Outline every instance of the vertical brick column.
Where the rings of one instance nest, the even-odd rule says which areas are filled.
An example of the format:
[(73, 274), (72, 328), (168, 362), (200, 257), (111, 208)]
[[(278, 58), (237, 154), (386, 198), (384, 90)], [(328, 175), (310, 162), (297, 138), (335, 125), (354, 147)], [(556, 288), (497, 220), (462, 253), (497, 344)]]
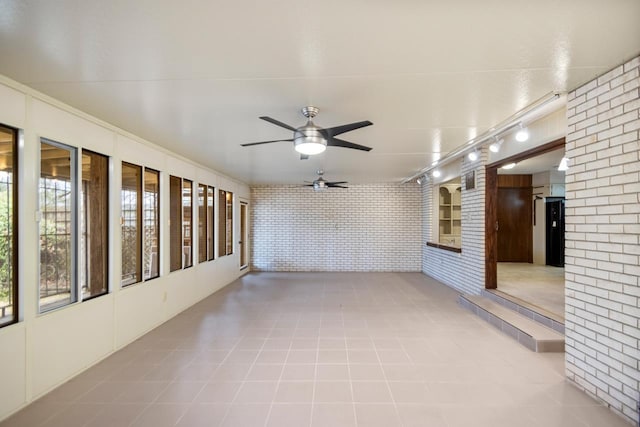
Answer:
[(566, 154), (570, 161), (566, 179), (566, 344), (567, 377), (580, 387), (632, 421), (638, 419), (637, 407), (640, 385), (640, 306), (640, 152), (639, 139), (640, 117), (640, 57), (637, 57), (568, 94), (567, 111), (568, 125)]

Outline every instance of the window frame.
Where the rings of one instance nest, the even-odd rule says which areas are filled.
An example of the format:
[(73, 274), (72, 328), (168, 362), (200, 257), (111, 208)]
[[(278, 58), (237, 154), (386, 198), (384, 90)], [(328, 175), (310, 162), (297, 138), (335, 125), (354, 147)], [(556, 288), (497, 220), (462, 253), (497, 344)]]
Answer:
[[(39, 140), (40, 144), (39, 161), (39, 180), (42, 180), (42, 145), (45, 144), (69, 152), (70, 165), (69, 178), (71, 192), (69, 214), (70, 254), (70, 266), (69, 271), (70, 279), (69, 291), (70, 293), (68, 302), (50, 303), (46, 305), (42, 304), (41, 292), (42, 280), (42, 244), (39, 245), (38, 276), (38, 314), (45, 314), (81, 302), (82, 292), (79, 292), (79, 242), (80, 238), (79, 233), (79, 223), (78, 218), (80, 190), (79, 168), (78, 164), (80, 157), (80, 149), (48, 138), (41, 137)], [(38, 188), (38, 238), (41, 239), (41, 223), (43, 220), (43, 213), (40, 201), (42, 185), (39, 181)]]
[[(161, 171), (151, 168), (143, 167), (143, 177), (142, 181), (143, 187), (143, 191), (142, 196), (143, 200), (142, 209), (143, 213), (142, 220), (142, 248), (143, 252), (142, 257), (142, 273), (143, 283), (161, 277), (161, 234), (160, 230), (161, 222)], [(157, 178), (157, 189), (155, 201), (155, 211), (157, 214), (155, 221), (156, 256), (156, 261), (157, 265), (156, 270), (156, 275), (145, 278), (144, 265), (144, 249), (147, 242), (147, 238), (146, 227), (147, 229), (146, 219), (144, 213), (146, 210), (145, 200), (146, 201), (145, 179), (147, 172), (154, 174)]]
[(144, 234), (142, 229), (143, 221), (142, 219), (144, 191), (144, 168), (140, 165), (122, 161), (121, 164), (121, 188), (120, 186), (121, 210), (120, 214), (121, 222), (121, 265), (124, 265), (124, 251), (125, 247), (124, 240), (124, 228), (126, 225), (125, 213), (123, 199), (123, 193), (125, 188), (124, 183), (124, 173), (125, 167), (136, 168), (139, 172), (139, 179), (136, 183), (136, 205), (135, 209), (136, 227), (136, 237), (135, 250), (138, 263), (135, 270), (136, 279), (132, 282), (124, 283), (122, 276), (124, 268), (121, 268), (121, 274), (120, 287), (124, 288), (144, 281), (143, 272), (143, 238)]
[(19, 219), (18, 190), (19, 166), (18, 157), (19, 153), (18, 149), (19, 145), (19, 140), (22, 139), (22, 132), (16, 128), (2, 124), (0, 124), (0, 128), (12, 134), (11, 148), (12, 154), (11, 201), (12, 204), (11, 211), (12, 218), (8, 225), (11, 227), (11, 244), (12, 246), (10, 255), (11, 259), (11, 294), (12, 303), (10, 307), (12, 311), (10, 320), (1, 320), (5, 316), (0, 316), (0, 328), (15, 324), (20, 321), (20, 293), (18, 275), (19, 270), (18, 268), (19, 244), (18, 233)]
[[(218, 257), (233, 255), (234, 251), (233, 241), (234, 237), (233, 204), (233, 192), (220, 189), (219, 188), (218, 193)], [(224, 228), (224, 234), (222, 231)]]

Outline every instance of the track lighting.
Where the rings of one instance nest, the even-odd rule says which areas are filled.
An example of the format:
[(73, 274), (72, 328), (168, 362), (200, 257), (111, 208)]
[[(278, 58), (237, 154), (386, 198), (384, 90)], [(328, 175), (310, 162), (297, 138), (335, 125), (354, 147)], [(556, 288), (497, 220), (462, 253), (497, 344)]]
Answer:
[(423, 179), (424, 178), (420, 177), (416, 179), (416, 182), (418, 185), (422, 185)]
[(562, 158), (557, 170), (560, 171), (567, 171), (569, 167), (569, 159), (566, 157), (564, 157)]
[(515, 135), (515, 139), (519, 142), (524, 142), (528, 140), (529, 139), (529, 135), (528, 128), (524, 127), (522, 123), (520, 123), (519, 129)]
[(432, 174), (433, 177), (437, 178), (441, 176), (441, 172), (437, 169), (433, 171)]
[(504, 139), (499, 139), (496, 137), (494, 137), (494, 142), (489, 145), (489, 150), (494, 153), (498, 153), (500, 150), (501, 146), (504, 141)]
[(469, 160), (473, 162), (474, 161), (478, 160), (480, 154), (478, 150), (474, 150), (470, 152), (469, 152), (467, 156)]

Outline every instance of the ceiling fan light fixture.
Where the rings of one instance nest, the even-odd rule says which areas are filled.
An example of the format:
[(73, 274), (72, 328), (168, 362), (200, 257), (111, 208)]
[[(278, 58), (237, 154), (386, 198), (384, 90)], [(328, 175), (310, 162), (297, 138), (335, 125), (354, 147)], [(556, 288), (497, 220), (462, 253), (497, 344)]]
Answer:
[(295, 149), (298, 153), (306, 155), (314, 155), (322, 153), (326, 150), (326, 142), (324, 144), (317, 142), (305, 142), (303, 141), (295, 144)]

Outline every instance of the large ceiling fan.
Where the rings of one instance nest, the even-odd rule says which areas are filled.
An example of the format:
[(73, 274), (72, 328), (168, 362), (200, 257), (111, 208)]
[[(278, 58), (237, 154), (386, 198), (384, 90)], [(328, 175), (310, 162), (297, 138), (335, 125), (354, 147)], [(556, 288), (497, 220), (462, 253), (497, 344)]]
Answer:
[(321, 153), (325, 150), (327, 146), (332, 146), (348, 148), (366, 151), (370, 151), (371, 147), (360, 145), (339, 139), (334, 137), (353, 130), (372, 125), (373, 123), (368, 120), (329, 128), (323, 128), (314, 124), (312, 120), (319, 112), (318, 107), (307, 106), (302, 108), (302, 113), (308, 120), (306, 124), (297, 128), (291, 126), (270, 117), (264, 116), (259, 118), (294, 132), (292, 139), (283, 139), (242, 144), (243, 147), (285, 141), (293, 141), (295, 150), (301, 154), (301, 159), (308, 159), (308, 156)]
[(308, 187), (313, 187), (314, 191), (321, 191), (327, 188), (349, 188), (340, 184), (347, 184), (347, 181), (341, 181), (333, 182), (325, 181), (323, 178), (324, 171), (319, 169), (316, 173), (320, 176), (312, 182), (306, 181), (308, 184), (304, 185)]

